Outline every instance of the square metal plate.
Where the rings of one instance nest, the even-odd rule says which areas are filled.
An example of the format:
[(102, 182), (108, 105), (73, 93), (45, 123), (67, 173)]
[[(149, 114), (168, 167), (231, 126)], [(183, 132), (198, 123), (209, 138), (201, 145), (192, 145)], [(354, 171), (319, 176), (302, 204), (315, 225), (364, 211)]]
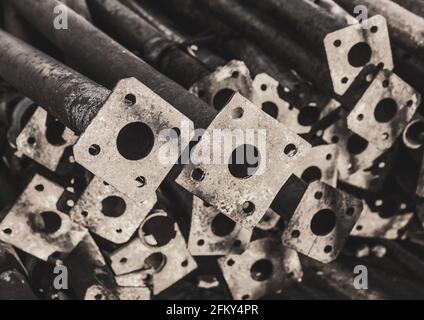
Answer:
[(21, 250), (42, 260), (47, 261), (50, 256), (55, 252), (69, 254), (81, 241), (88, 234), (87, 229), (73, 222), (68, 215), (58, 211), (56, 205), (63, 191), (61, 187), (49, 181), (43, 177), (36, 175), (4, 219), (0, 225), (0, 240), (13, 245)]
[[(366, 65), (373, 65), (383, 67), (388, 70), (393, 70), (394, 66), (390, 41), (386, 19), (383, 16), (377, 15), (365, 21), (363, 24), (358, 23), (336, 31), (329, 34), (325, 37), (324, 42), (331, 76), (335, 93), (342, 95), (346, 92), (359, 74)], [(369, 53), (369, 61), (365, 58)]]
[(129, 198), (112, 186), (107, 184), (98, 177), (94, 177), (76, 204), (71, 210), (70, 215), (73, 221), (84, 226), (97, 235), (112, 242), (120, 244), (127, 242), (135, 232), (146, 217), (155, 204), (157, 200), (155, 192), (151, 197), (140, 204)]
[(17, 138), (16, 142), (18, 151), (17, 152), (17, 156), (25, 155), (52, 171), (56, 171), (64, 151), (67, 147), (71, 146), (76, 142), (78, 137), (68, 128), (64, 127), (64, 131), (62, 135), (63, 141), (55, 145), (49, 142), (47, 138), (47, 112), (39, 106)]
[(421, 97), (419, 93), (395, 74), (388, 71), (381, 71), (376, 77), (362, 97), (351, 112), (347, 118), (348, 128), (367, 140), (376, 147), (381, 150), (387, 150), (393, 145), (408, 123), (413, 117), (421, 101)]
[[(245, 98), (236, 93), (207, 129), (201, 140), (194, 148), (192, 155), (193, 164), (187, 165), (176, 180), (179, 184), (229, 217), (247, 229), (253, 229), (265, 213), (281, 188), (310, 150), (310, 145), (304, 140), (258, 108)], [(251, 148), (256, 148), (260, 158), (257, 164), (256, 172), (248, 176), (236, 175), (230, 171), (229, 161), (233, 153), (247, 145)], [(231, 150), (222, 141), (231, 142)], [(254, 139), (247, 138), (249, 132)], [(225, 135), (218, 135), (219, 132), (225, 132)]]
[(362, 201), (340, 191), (324, 183), (318, 182), (311, 183), (302, 198), (295, 212), (283, 234), (283, 244), (301, 253), (324, 263), (330, 262), (336, 259), (351, 231), (361, 214), (363, 208)]
[[(109, 98), (74, 147), (75, 160), (84, 167), (134, 200), (140, 202), (149, 199), (159, 186), (178, 159), (181, 153), (187, 146), (193, 135), (193, 123), (186, 117), (147, 87), (134, 78), (120, 80)], [(180, 133), (178, 138), (180, 149), (176, 152), (171, 152), (163, 159), (164, 151), (172, 148), (176, 141), (160, 139), (160, 134), (175, 128), (179, 129)]]

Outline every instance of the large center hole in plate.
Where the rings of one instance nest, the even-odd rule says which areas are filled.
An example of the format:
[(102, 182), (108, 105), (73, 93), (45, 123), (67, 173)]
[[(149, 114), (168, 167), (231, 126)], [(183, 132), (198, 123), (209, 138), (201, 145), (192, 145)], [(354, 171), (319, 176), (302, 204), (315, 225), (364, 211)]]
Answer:
[(350, 50), (348, 54), (348, 60), (351, 66), (356, 67), (362, 67), (366, 65), (370, 60), (372, 55), (372, 51), (370, 46), (366, 43), (364, 42), (360, 42), (356, 44), (355, 44)]
[(378, 103), (374, 111), (374, 116), (377, 121), (381, 123), (389, 122), (396, 115), (398, 107), (397, 103), (394, 99), (390, 98), (385, 98)]
[(279, 110), (278, 106), (274, 103), (270, 101), (266, 102), (265, 101), (262, 105), (262, 110), (269, 115), (274, 118), (277, 119), (279, 114)]
[(354, 134), (349, 137), (349, 138), (347, 142), (347, 148), (348, 152), (354, 155), (358, 155), (364, 152), (367, 148), (369, 143), (364, 139), (358, 135)]
[(318, 181), (321, 179), (322, 175), (321, 169), (315, 166), (311, 166), (304, 170), (301, 176), (301, 179), (308, 183), (310, 183), (314, 181)]
[(255, 174), (258, 169), (260, 165), (261, 160), (261, 156), (259, 151), (254, 145), (244, 144), (234, 149), (228, 161), (228, 167), (231, 174), (233, 176), (240, 179), (245, 179), (249, 178)]
[(273, 270), (273, 265), (271, 261), (267, 259), (262, 259), (257, 261), (256, 261), (252, 266), (250, 270), (251, 278), (256, 281), (260, 281), (258, 282), (264, 281), (268, 279), (272, 276)]
[(54, 146), (61, 146), (65, 144), (66, 142), (63, 137), (63, 135), (65, 130), (65, 126), (57, 120), (56, 119), (52, 119), (47, 123), (46, 130), (46, 138), (49, 143)]
[(30, 221), (32, 229), (36, 232), (44, 233), (46, 234), (50, 234), (54, 233), (60, 229), (62, 220), (60, 216), (56, 213), (52, 211), (46, 211), (39, 214), (31, 215), (30, 217)]
[(101, 211), (105, 216), (110, 217), (119, 217), (124, 214), (124, 213), (126, 209), (126, 203), (121, 197), (115, 196), (110, 196), (104, 199), (103, 199), (101, 203), (102, 207)]
[(117, 138), (117, 148), (119, 152), (125, 159), (134, 161), (143, 159), (149, 155), (154, 145), (155, 141), (154, 133), (149, 126), (142, 122), (134, 122), (128, 124), (123, 128), (120, 131)]
[(313, 216), (310, 226), (312, 232), (316, 235), (319, 236), (324, 236), (330, 233), (335, 228), (336, 224), (336, 216), (334, 212), (332, 210), (328, 209), (323, 209), (319, 211)]
[(227, 88), (225, 88), (220, 90), (219, 90), (215, 95), (213, 99), (213, 105), (216, 110), (221, 111), (227, 104), (231, 99), (235, 93), (235, 91), (231, 89)]
[(153, 247), (160, 247), (168, 244), (171, 240), (175, 238), (176, 234), (175, 225), (174, 221), (170, 218), (166, 216), (154, 216), (147, 219), (143, 224), (140, 230), (140, 236), (146, 245)]
[(312, 107), (308, 106), (303, 108), (299, 111), (298, 118), (298, 123), (303, 126), (311, 126), (316, 123), (319, 119), (320, 115), (320, 110), (316, 107)]
[(167, 260), (165, 255), (159, 252), (155, 252), (157, 253), (153, 253), (147, 257), (144, 261), (144, 268), (147, 269), (152, 269), (156, 273), (160, 272), (166, 264)]
[(234, 229), (236, 225), (236, 223), (220, 212), (212, 221), (211, 226), (212, 232), (216, 235), (222, 237), (224, 237), (230, 234)]

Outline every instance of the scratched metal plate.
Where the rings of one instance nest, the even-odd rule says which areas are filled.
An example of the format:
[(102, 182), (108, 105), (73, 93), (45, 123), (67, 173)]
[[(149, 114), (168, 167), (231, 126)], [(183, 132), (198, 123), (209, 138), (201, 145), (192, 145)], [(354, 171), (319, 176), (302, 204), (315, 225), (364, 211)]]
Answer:
[[(258, 108), (239, 94), (235, 94), (227, 105), (214, 120), (206, 131), (211, 139), (203, 139), (194, 147), (194, 154), (198, 154), (196, 165), (192, 164), (186, 166), (176, 181), (182, 186), (226, 215), (247, 229), (252, 229), (260, 220), (270, 206), (277, 193), (310, 150), (310, 145), (304, 140)], [(251, 145), (257, 148), (262, 160), (258, 165), (257, 174), (252, 175), (248, 178), (240, 179), (231, 174), (228, 163), (232, 151), (246, 144)], [(222, 145), (221, 139), (214, 142), (214, 129), (224, 130), (233, 139), (233, 150), (225, 154), (225, 148), (215, 148)], [(242, 128), (251, 130), (255, 138), (251, 141), (236, 138), (244, 135)], [(192, 175), (200, 170), (204, 173), (201, 181), (194, 179)], [(210, 150), (209, 157), (202, 155), (202, 150)], [(247, 203), (253, 209), (247, 212), (243, 209)], [(221, 161), (209, 161), (212, 159), (218, 159)], [(263, 139), (263, 143), (257, 142)], [(224, 150), (224, 158), (221, 150)]]
[(282, 237), (284, 245), (289, 247), (301, 253), (324, 263), (328, 263), (336, 259), (356, 222), (359, 218), (363, 208), (362, 201), (340, 191), (324, 183), (319, 182), (315, 182), (309, 185), (288, 225), (285, 230)]
[[(181, 152), (185, 149), (192, 137), (193, 131), (193, 125), (191, 121), (159, 96), (134, 78), (129, 78), (120, 81), (105, 104), (74, 147), (74, 152), (76, 161), (95, 175), (107, 182), (132, 199), (139, 202), (149, 199), (159, 186), (178, 159), (180, 154), (176, 152), (171, 152), (167, 161), (160, 161), (161, 150), (175, 144), (174, 141), (159, 139), (159, 134), (165, 130), (176, 128), (180, 129), (179, 143)], [(125, 126), (135, 123), (143, 123), (149, 127), (154, 136), (154, 142), (148, 155), (141, 159), (129, 160), (118, 152), (117, 140), (122, 129), (129, 128)], [(181, 127), (184, 122), (189, 130), (185, 130)], [(94, 155), (90, 154), (94, 147)], [(119, 168), (119, 174), (117, 174), (117, 168)]]
[[(148, 199), (140, 203), (130, 199), (111, 185), (105, 184), (99, 177), (94, 177), (76, 204), (71, 210), (70, 215), (73, 221), (87, 228), (94, 233), (112, 242), (120, 244), (127, 242), (135, 232), (158, 200), (155, 193)], [(106, 216), (103, 212), (106, 208), (108, 200), (118, 202), (123, 206), (120, 211), (118, 216)]]
[(326, 142), (335, 144), (339, 147), (338, 168), (341, 180), (347, 179), (357, 171), (367, 169), (373, 166), (374, 160), (381, 156), (384, 153), (376, 147), (347, 128), (346, 119), (340, 119), (324, 131), (322, 137)]
[[(279, 240), (271, 238), (264, 238), (252, 242), (247, 250), (240, 255), (236, 254), (231, 254), (217, 260), (219, 264), (232, 295), (235, 300), (252, 300), (260, 298), (267, 294), (280, 290), (285, 285), (294, 280), (300, 281), (303, 275), (301, 265), (297, 253), (289, 248), (284, 248)], [(260, 268), (255, 272), (255, 264), (260, 267), (260, 264), (268, 266), (268, 277), (260, 273), (264, 270)]]
[(365, 21), (364, 24), (357, 23), (327, 35), (324, 40), (324, 44), (325, 48), (334, 90), (339, 95), (344, 95), (364, 67), (364, 66), (357, 67), (350, 64), (348, 58), (351, 48), (359, 43), (364, 43), (368, 44), (371, 50), (370, 58), (366, 65), (372, 64), (377, 66), (382, 63), (384, 64), (384, 69), (393, 70), (394, 66), (387, 23), (383, 16), (377, 15)]
[(52, 171), (56, 171), (65, 149), (75, 143), (78, 137), (69, 129), (65, 127), (60, 143), (54, 145), (47, 140), (47, 112), (39, 106), (17, 138), (16, 142), (17, 146), (17, 150), (16, 155), (20, 157), (24, 155), (32, 159)]
[(421, 97), (419, 93), (395, 74), (388, 71), (381, 71), (376, 77), (362, 97), (351, 112), (347, 118), (348, 127), (354, 132), (362, 137), (381, 150), (388, 150), (395, 142), (415, 113), (421, 101)]
[[(381, 217), (377, 211), (371, 209), (364, 201), (364, 209), (362, 214), (352, 231), (351, 235), (353, 236), (377, 238), (381, 238), (394, 240), (400, 237), (399, 231), (406, 227), (406, 226), (411, 220), (414, 214), (413, 212), (408, 212), (400, 214), (393, 215), (389, 217)], [(397, 211), (395, 207), (392, 211)]]
[(300, 178), (309, 183), (317, 180), (325, 183), (336, 188), (338, 175), (337, 166), (339, 154), (339, 149), (337, 145), (331, 144), (333, 145), (325, 145), (317, 146), (313, 147), (308, 155), (298, 167), (294, 173), (296, 175)]
[(250, 237), (246, 238), (241, 235), (242, 227), (221, 213), (216, 209), (195, 196), (194, 195), (190, 232), (188, 242), (188, 249), (193, 256), (210, 256), (225, 255), (229, 253), (233, 246), (237, 246), (239, 250), (244, 251), (249, 244)]
[[(87, 229), (74, 223), (68, 215), (58, 211), (56, 205), (63, 191), (61, 187), (49, 181), (43, 177), (36, 175), (16, 202), (0, 225), (0, 240), (10, 244), (46, 262), (53, 253), (58, 252), (68, 254), (77, 246), (87, 233)], [(59, 224), (55, 231), (42, 231), (43, 222), (39, 221), (45, 212), (50, 212), (49, 216), (53, 216), (57, 219)]]
[(252, 88), (252, 80), (249, 69), (247, 67), (242, 61), (233, 60), (224, 66), (220, 67), (214, 72), (197, 82), (190, 88), (190, 92), (207, 102), (211, 106), (219, 109), (216, 100), (219, 96), (218, 95), (222, 94), (226, 91), (230, 91), (237, 92), (248, 98), (251, 96)]
[[(161, 268), (155, 271), (150, 269), (148, 273), (152, 277), (153, 289), (153, 294), (156, 295), (164, 290), (197, 268), (197, 264), (187, 249), (186, 243), (180, 232), (176, 223), (174, 223), (175, 235), (169, 242), (162, 246), (151, 246), (140, 237), (136, 238), (110, 255), (112, 268), (117, 275), (127, 274), (141, 270), (145, 265), (145, 259), (155, 253), (159, 253), (165, 256), (164, 263)], [(162, 211), (158, 211), (153, 213), (145, 220), (140, 228), (140, 233), (144, 224), (149, 220), (159, 216), (163, 217), (167, 217), (166, 213)]]
[[(263, 110), (268, 110), (268, 113), (273, 116), (281, 123), (291, 130), (298, 134), (304, 134), (310, 132), (312, 125), (303, 125), (299, 120), (300, 110), (291, 105), (280, 97), (278, 90), (279, 83), (267, 74), (263, 73), (256, 76), (253, 82), (253, 91), (250, 100), (257, 106)], [(306, 107), (307, 108), (316, 110), (318, 115), (316, 120), (320, 120), (320, 112), (317, 106), (311, 101), (311, 105)]]

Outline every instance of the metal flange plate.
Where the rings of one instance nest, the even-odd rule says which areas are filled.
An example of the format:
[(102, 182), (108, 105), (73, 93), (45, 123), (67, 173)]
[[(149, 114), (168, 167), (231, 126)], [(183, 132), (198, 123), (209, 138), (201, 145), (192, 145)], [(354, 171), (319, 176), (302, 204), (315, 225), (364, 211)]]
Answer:
[[(69, 129), (64, 126), (57, 121), (53, 121), (49, 124), (47, 124), (48, 115), (44, 109), (38, 107), (25, 127), (16, 139), (17, 149), (17, 156), (21, 157), (23, 154), (52, 171), (56, 171), (64, 151), (67, 147), (71, 146), (76, 142), (78, 137)], [(51, 138), (49, 142), (47, 135), (49, 130), (56, 131), (54, 127), (59, 131), (62, 126), (64, 130), (63, 133), (53, 132), (53, 134), (60, 134), (60, 137), (54, 137), (54, 143)]]
[(193, 85), (190, 89), (190, 92), (207, 102), (211, 106), (218, 110), (221, 110), (228, 98), (233, 92), (237, 92), (246, 97), (250, 98), (252, 90), (252, 79), (249, 70), (243, 61), (232, 60), (227, 64), (217, 69), (217, 70)]
[(314, 181), (321, 181), (331, 186), (336, 187), (338, 175), (337, 168), (338, 159), (339, 153), (339, 149), (337, 145), (331, 144), (333, 145), (322, 145), (313, 147), (307, 157), (298, 167), (294, 173), (300, 178), (306, 182), (310, 183)]
[(156, 295), (170, 286), (197, 268), (197, 264), (187, 249), (186, 243), (178, 228), (177, 224), (173, 223), (175, 235), (172, 237), (167, 238), (168, 243), (153, 245), (152, 240), (147, 240), (147, 237), (142, 236), (144, 227), (148, 221), (162, 217), (170, 219), (166, 213), (162, 211), (157, 211), (148, 216), (140, 227), (139, 238), (135, 239), (123, 247), (111, 254), (111, 267), (117, 275), (127, 274), (133, 272), (146, 268), (149, 258), (154, 257), (157, 265), (154, 267), (150, 264), (151, 268), (148, 269), (143, 273), (152, 276), (153, 290), (153, 294)]
[[(134, 78), (129, 78), (120, 81), (111, 95), (74, 147), (74, 154), (77, 162), (103, 180), (110, 184), (129, 197), (139, 202), (149, 199), (177, 161), (181, 153), (188, 145), (194, 132), (192, 122), (177, 110), (147, 87)], [(175, 128), (176, 133), (180, 132), (179, 138), (179, 144), (174, 141), (160, 138), (160, 134)], [(164, 149), (179, 151), (167, 153), (165, 160), (163, 156)], [(175, 150), (176, 146), (180, 146), (179, 150)]]
[(356, 222), (359, 218), (363, 208), (362, 201), (340, 191), (324, 183), (318, 182), (314, 182), (308, 187), (282, 236), (283, 244), (301, 253), (324, 263), (330, 262), (336, 259)]
[(277, 239), (267, 238), (263, 238), (252, 242), (247, 250), (240, 255), (235, 254), (231, 254), (219, 259), (218, 262), (223, 272), (223, 275), (226, 281), (234, 299), (239, 300), (252, 300), (260, 298), (265, 295), (281, 289), (284, 285), (289, 283), (293, 280), (301, 280), (303, 274), (299, 258), (296, 252), (288, 248), (284, 248)]
[(349, 176), (358, 171), (370, 168), (375, 160), (384, 153), (365, 139), (356, 134), (347, 128), (346, 119), (341, 119), (325, 130), (322, 137), (326, 142), (335, 144), (339, 147), (338, 168), (341, 179), (347, 179)]
[(382, 150), (387, 150), (393, 145), (408, 123), (413, 117), (421, 101), (421, 97), (419, 93), (395, 74), (387, 71), (382, 71), (376, 77), (362, 97), (347, 118), (348, 127), (354, 132), (367, 140), (376, 147)]
[[(252, 229), (260, 220), (270, 206), (277, 193), (310, 150), (310, 145), (304, 140), (258, 108), (242, 96), (236, 93), (227, 105), (213, 121), (192, 152), (192, 164), (186, 166), (176, 181), (182, 186), (226, 215), (247, 229)], [(233, 159), (232, 155), (239, 154), (238, 150), (243, 149), (256, 151), (257, 159), (255, 173), (239, 175), (230, 169), (237, 158)], [(244, 165), (248, 162), (245, 158)]]
[(63, 213), (58, 211), (56, 205), (63, 191), (63, 189), (57, 185), (38, 175), (36, 175), (16, 202), (0, 225), (0, 240), (10, 244), (42, 260), (47, 261), (49, 257), (56, 252), (68, 254), (77, 246), (87, 233), (87, 229), (72, 222), (69, 216)]
[[(413, 212), (410, 212), (394, 215), (390, 217), (384, 218), (379, 215), (379, 212), (371, 210), (371, 209), (364, 201), (364, 209), (362, 214), (352, 231), (351, 235), (354, 236), (376, 238), (381, 238), (394, 240), (400, 237), (399, 231), (406, 227), (406, 226), (411, 220), (414, 214)], [(396, 208), (393, 208), (393, 211), (396, 211)]]
[(112, 186), (104, 182), (99, 177), (94, 177), (76, 204), (71, 210), (70, 215), (73, 221), (84, 226), (94, 233), (112, 242), (120, 244), (127, 242), (135, 232), (158, 200), (155, 193), (148, 199), (140, 203), (138, 203), (124, 195)]
[(240, 233), (242, 227), (210, 205), (195, 196), (194, 195), (191, 223), (188, 244), (189, 250), (193, 256), (208, 256), (225, 255), (229, 253), (233, 246), (236, 246), (238, 250), (244, 251), (248, 246), (250, 241), (250, 237), (244, 237)]
[[(278, 92), (279, 82), (267, 74), (263, 73), (256, 76), (253, 82), (253, 88), (252, 95), (250, 99), (254, 104), (273, 117), (288, 128), (298, 134), (305, 134), (310, 132), (313, 124), (320, 119), (321, 113), (318, 107), (311, 101), (311, 105), (304, 107), (300, 110), (291, 105), (286, 101), (281, 98)], [(307, 117), (309, 119), (302, 119)]]
[(324, 42), (331, 76), (335, 93), (342, 95), (346, 92), (365, 66), (372, 65), (383, 67), (388, 70), (393, 70), (394, 66), (387, 24), (386, 20), (383, 16), (377, 15), (365, 21), (362, 24), (358, 23), (331, 33), (325, 37)]

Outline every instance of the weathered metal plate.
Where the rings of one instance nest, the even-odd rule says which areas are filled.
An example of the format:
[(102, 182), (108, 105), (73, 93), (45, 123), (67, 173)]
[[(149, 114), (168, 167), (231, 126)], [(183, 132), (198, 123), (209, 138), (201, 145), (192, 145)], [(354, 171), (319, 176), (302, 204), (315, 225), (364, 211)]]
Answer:
[(135, 232), (158, 200), (155, 193), (148, 199), (140, 203), (129, 198), (112, 186), (107, 184), (98, 177), (94, 177), (76, 204), (71, 210), (70, 215), (73, 221), (87, 228), (94, 233), (112, 242), (120, 244), (127, 242)]
[(376, 147), (383, 151), (388, 149), (393, 145), (408, 123), (413, 117), (421, 101), (420, 94), (395, 74), (388, 71), (381, 71), (356, 105), (347, 118), (348, 127), (354, 132), (367, 140)]
[(329, 67), (335, 93), (342, 95), (346, 92), (365, 66), (372, 65), (383, 67), (388, 70), (393, 70), (394, 67), (390, 41), (386, 19), (382, 16), (378, 15), (367, 20), (362, 24), (358, 23), (336, 31), (327, 35), (324, 40), (324, 45), (326, 50)]
[(282, 246), (280, 240), (269, 238), (264, 238), (252, 242), (247, 250), (240, 255), (235, 254), (231, 254), (219, 259), (218, 262), (223, 272), (223, 275), (226, 281), (234, 299), (239, 300), (252, 300), (260, 298), (267, 294), (272, 293), (281, 289), (293, 280), (301, 280), (303, 274), (300, 262), (296, 252)]
[[(399, 232), (402, 229), (409, 223), (413, 216), (413, 212), (405, 213), (400, 214), (385, 218), (381, 217), (377, 211), (373, 211), (364, 201), (364, 209), (362, 214), (352, 231), (351, 235), (354, 236), (364, 237), (379, 238), (389, 239), (393, 240), (398, 239), (400, 235)], [(397, 211), (395, 207), (392, 211)]]
[(286, 228), (282, 236), (283, 244), (301, 253), (324, 263), (328, 263), (336, 259), (356, 222), (359, 218), (363, 208), (361, 200), (355, 198), (321, 182), (313, 182), (308, 188), (302, 198), (294, 214)]
[[(77, 162), (97, 176), (113, 186), (126, 195), (136, 201), (141, 202), (149, 199), (177, 161), (181, 153), (188, 145), (193, 133), (193, 125), (191, 121), (159, 96), (134, 78), (121, 80), (105, 104), (74, 147), (75, 158)], [(161, 139), (159, 135), (174, 128), (179, 129), (180, 133), (177, 143), (171, 140)], [(164, 150), (174, 150), (179, 152), (170, 152), (164, 155)], [(175, 150), (175, 146), (180, 146), (179, 150)]]
[(338, 175), (337, 168), (339, 153), (339, 149), (337, 145), (331, 144), (333, 145), (322, 145), (313, 147), (308, 155), (298, 167), (294, 173), (296, 175), (303, 180), (308, 183), (315, 181), (321, 181), (331, 186), (336, 187)]
[(47, 261), (49, 257), (56, 252), (68, 254), (77, 246), (87, 233), (87, 229), (72, 222), (69, 216), (63, 213), (58, 211), (56, 205), (63, 191), (63, 189), (57, 185), (38, 175), (36, 175), (16, 202), (0, 225), (0, 240), (10, 244), (42, 260)]
[[(17, 138), (16, 142), (17, 146), (16, 156), (21, 157), (24, 155), (32, 159), (38, 163), (52, 171), (56, 171), (65, 149), (75, 143), (78, 137), (69, 129), (60, 124), (58, 121), (54, 121), (47, 126), (47, 112), (39, 106)], [(60, 131), (60, 126), (62, 126), (64, 130), (60, 137), (55, 136), (53, 141), (47, 138), (48, 131), (56, 129), (52, 126), (58, 127), (57, 131)], [(51, 134), (59, 134), (58, 132), (54, 132)]]
[(290, 105), (289, 103), (281, 98), (278, 92), (279, 83), (267, 74), (263, 73), (256, 76), (253, 82), (253, 91), (250, 100), (257, 106), (291, 130), (298, 134), (302, 134), (309, 133), (313, 124), (320, 119), (321, 113), (318, 107), (313, 103), (309, 106), (303, 107), (303, 111)]
[(147, 273), (152, 277), (153, 289), (153, 294), (156, 295), (170, 286), (197, 268), (197, 264), (187, 249), (186, 243), (179, 230), (175, 222), (174, 229), (175, 233), (174, 237), (164, 244), (160, 246), (153, 246), (145, 237), (141, 236), (144, 225), (150, 220), (159, 217), (169, 217), (164, 211), (158, 211), (151, 214), (143, 223), (140, 228), (139, 238), (134, 239), (129, 243), (111, 254), (111, 267), (117, 275), (126, 274), (140, 270), (146, 267), (147, 259), (155, 254), (159, 254), (162, 258), (159, 265), (154, 268), (147, 269)]
[[(228, 104), (213, 121), (192, 153), (192, 164), (186, 166), (176, 181), (182, 186), (226, 215), (247, 229), (253, 229), (268, 209), (277, 193), (310, 150), (310, 145), (304, 140), (258, 108), (239, 94), (235, 94)], [(230, 162), (235, 151), (247, 146), (257, 151), (258, 159), (254, 173), (241, 178), (230, 171)], [(202, 172), (199, 178), (195, 175)]]
[(191, 92), (208, 103), (211, 106), (220, 111), (225, 104), (232, 92), (237, 92), (246, 97), (250, 98), (252, 91), (252, 80), (249, 69), (247, 67), (242, 61), (233, 60), (224, 66), (218, 68), (217, 70), (193, 85), (190, 89)]
[(244, 251), (249, 244), (250, 238), (243, 237), (240, 233), (242, 227), (210, 205), (195, 196), (194, 195), (193, 200), (192, 216), (188, 244), (188, 249), (193, 256), (210, 256), (225, 255), (229, 253), (233, 246), (237, 246), (239, 250)]
[(373, 161), (383, 154), (383, 152), (367, 141), (347, 128), (346, 119), (341, 119), (325, 130), (322, 137), (326, 142), (335, 144), (339, 147), (338, 166), (341, 180), (347, 179), (357, 171), (367, 169), (373, 166)]

